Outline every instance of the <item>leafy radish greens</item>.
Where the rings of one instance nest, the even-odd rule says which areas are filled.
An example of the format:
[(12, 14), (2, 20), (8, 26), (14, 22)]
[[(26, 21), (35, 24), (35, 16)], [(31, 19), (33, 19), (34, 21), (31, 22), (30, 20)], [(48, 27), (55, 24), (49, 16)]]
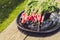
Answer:
[(58, 3), (54, 1), (56, 0), (48, 0), (41, 2), (40, 1), (42, 0), (38, 1), (40, 0), (32, 0), (29, 2), (28, 3), (26, 6), (25, 11), (29, 16), (30, 14), (30, 13), (34, 11), (35, 12), (41, 14), (42, 11), (49, 12), (49, 13), (53, 12), (57, 10), (57, 5)]

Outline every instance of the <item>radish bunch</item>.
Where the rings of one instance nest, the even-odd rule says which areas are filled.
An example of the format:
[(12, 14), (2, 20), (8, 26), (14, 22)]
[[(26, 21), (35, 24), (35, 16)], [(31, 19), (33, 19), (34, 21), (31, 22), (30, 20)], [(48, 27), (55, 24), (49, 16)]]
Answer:
[[(44, 0), (41, 4), (39, 0), (30, 0), (32, 1), (28, 2), (28, 6), (27, 4), (26, 6), (24, 14), (23, 12), (21, 17), (22, 19), (21, 23), (25, 23), (30, 21), (35, 22), (39, 22), (40, 24), (43, 20), (46, 13), (46, 12), (50, 13), (54, 11), (56, 8), (55, 6), (58, 5), (53, 1), (55, 0), (46, 0), (44, 3)], [(45, 11), (44, 12), (44, 13), (41, 12)], [(44, 16), (41, 15), (42, 13), (43, 15)], [(54, 3), (54, 4), (53, 5), (53, 3)]]
[(21, 19), (22, 17), (21, 23), (25, 23), (30, 21), (33, 22), (42, 22), (43, 20), (43, 16), (39, 14), (33, 12), (29, 15), (28, 15), (24, 12), (23, 14), (22, 12)]

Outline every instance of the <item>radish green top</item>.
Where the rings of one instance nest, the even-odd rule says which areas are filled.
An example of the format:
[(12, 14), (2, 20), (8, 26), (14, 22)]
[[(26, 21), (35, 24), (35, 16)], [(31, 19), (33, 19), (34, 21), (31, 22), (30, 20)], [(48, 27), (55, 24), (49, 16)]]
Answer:
[(39, 14), (41, 14), (42, 11), (46, 11), (51, 13), (52, 12), (56, 11), (57, 9), (57, 2), (54, 1), (56, 0), (48, 0), (41, 2), (41, 0), (29, 0), (28, 3), (25, 8), (25, 11), (29, 16), (31, 12), (35, 12)]

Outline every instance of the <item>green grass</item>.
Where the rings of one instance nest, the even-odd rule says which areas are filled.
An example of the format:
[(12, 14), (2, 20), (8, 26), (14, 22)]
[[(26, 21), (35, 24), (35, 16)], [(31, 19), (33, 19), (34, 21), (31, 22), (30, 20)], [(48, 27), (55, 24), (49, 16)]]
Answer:
[[(14, 0), (14, 2), (12, 0), (10, 0), (11, 3), (8, 4), (9, 1), (5, 1), (5, 3), (4, 2), (0, 3), (0, 7), (1, 9), (0, 9), (0, 32), (2, 32), (5, 28), (7, 28), (8, 25), (15, 19), (20, 12), (23, 10), (27, 2), (27, 0), (26, 0), (25, 1), (23, 0), (23, 2), (20, 0), (20, 1), (16, 1), (16, 0)], [(2, 6), (2, 8), (1, 7)], [(1, 1), (1, 0), (0, 0)], [(15, 3), (16, 2), (16, 3)], [(5, 4), (6, 4), (6, 5)], [(5, 6), (4, 6), (5, 5)]]
[[(2, 1), (2, 0), (0, 0), (0, 24), (3, 23), (4, 20), (9, 17), (9, 14), (11, 14), (12, 10), (14, 10), (17, 7), (17, 5), (21, 4), (22, 2), (24, 2), (24, 0), (21, 1), (21, 0), (13, 0), (13, 1), (12, 0), (4, 0)], [(14, 1), (14, 2), (13, 2)]]

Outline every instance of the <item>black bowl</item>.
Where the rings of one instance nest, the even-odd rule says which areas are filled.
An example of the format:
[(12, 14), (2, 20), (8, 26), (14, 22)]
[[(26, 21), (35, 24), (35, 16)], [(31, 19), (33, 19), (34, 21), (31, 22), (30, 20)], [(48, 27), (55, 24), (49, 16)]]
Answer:
[[(48, 28), (50, 30), (42, 30), (38, 32), (38, 31), (31, 30), (23, 27), (19, 24), (19, 22), (21, 15), (24, 11), (23, 11), (18, 15), (17, 19), (16, 23), (17, 21), (17, 25), (18, 29), (23, 30), (25, 32), (34, 33), (38, 34), (43, 33), (50, 33), (56, 31), (60, 26), (59, 27), (60, 23), (55, 24), (54, 28), (53, 25), (50, 29)], [(50, 26), (51, 26), (51, 25), (50, 24)]]

